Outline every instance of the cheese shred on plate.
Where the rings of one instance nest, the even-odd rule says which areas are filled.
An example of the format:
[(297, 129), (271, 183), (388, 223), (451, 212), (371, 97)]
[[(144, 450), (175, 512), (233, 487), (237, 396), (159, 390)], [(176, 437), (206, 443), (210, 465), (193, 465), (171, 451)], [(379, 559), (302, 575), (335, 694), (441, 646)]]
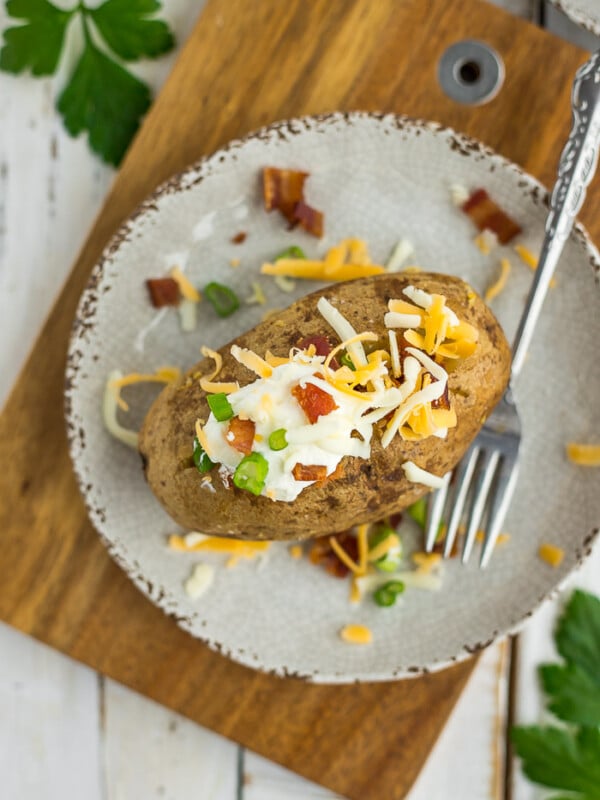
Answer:
[(110, 373), (105, 386), (102, 408), (104, 425), (111, 435), (128, 446), (137, 449), (138, 445), (138, 433), (121, 425), (118, 420), (117, 416), (119, 408), (126, 412), (129, 408), (128, 404), (121, 398), (121, 389), (126, 386), (142, 383), (156, 382), (161, 383), (173, 383), (179, 379), (181, 373), (178, 367), (165, 366), (158, 368), (154, 374), (131, 373), (124, 376), (117, 370)]
[(279, 258), (274, 263), (264, 262), (260, 270), (263, 274), (293, 278), (302, 278), (311, 280), (340, 281), (350, 280), (384, 273), (386, 270), (383, 266), (371, 263), (366, 242), (358, 239), (345, 239), (328, 250), (323, 260), (312, 260), (304, 258)]
[(371, 629), (365, 625), (357, 624), (348, 624), (341, 629), (339, 634), (341, 639), (345, 642), (350, 644), (363, 645), (371, 643), (373, 639), (373, 635)]
[(567, 456), (571, 462), (580, 466), (595, 467), (600, 465), (600, 444), (588, 444), (571, 442), (566, 445), (566, 450)]
[(558, 568), (564, 559), (565, 553), (563, 549), (555, 545), (548, 543), (542, 543), (539, 548), (538, 553), (539, 557), (553, 568)]
[[(322, 296), (316, 305), (323, 318), (323, 335), (329, 326), (340, 340), (326, 355), (318, 355), (314, 344), (282, 354), (268, 351), (263, 355), (232, 344), (231, 355), (257, 377), (245, 386), (214, 381), (223, 365), (218, 354), (205, 348), (202, 353), (215, 359), (215, 371), (199, 380), (202, 388), (209, 393), (227, 395), (211, 402), (211, 412), (206, 422), (196, 424), (196, 439), (210, 460), (219, 466), (219, 476), (227, 483), (278, 502), (293, 502), (308, 485), (339, 477), (344, 457), (369, 458), (374, 434), (385, 449), (396, 439), (418, 441), (433, 436), (444, 438), (457, 421), (448, 390), (447, 364), (472, 355), (477, 346), (478, 332), (472, 325), (460, 320), (442, 295), (428, 293), (409, 285), (400, 298), (390, 298), (384, 320), (388, 336), (382, 337), (373, 330), (357, 331), (337, 307)], [(324, 263), (331, 274), (353, 262), (371, 262), (360, 240), (346, 240), (328, 253)], [(367, 570), (366, 530), (358, 529), (359, 561), (355, 561), (332, 539), (332, 549), (357, 579)], [(410, 460), (403, 465), (407, 480), (437, 489), (442, 479)]]

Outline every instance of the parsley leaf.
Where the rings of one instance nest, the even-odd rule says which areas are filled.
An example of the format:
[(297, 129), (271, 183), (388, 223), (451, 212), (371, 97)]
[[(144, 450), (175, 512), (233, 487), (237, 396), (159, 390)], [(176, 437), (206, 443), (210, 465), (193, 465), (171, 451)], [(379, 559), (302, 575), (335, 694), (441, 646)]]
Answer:
[(600, 689), (600, 599), (580, 590), (576, 590), (571, 597), (560, 620), (555, 634), (555, 638), (558, 650), (565, 660), (576, 665), (595, 681)]
[(170, 51), (174, 45), (174, 38), (166, 23), (161, 20), (146, 19), (160, 8), (160, 3), (156, 0), (108, 0), (103, 5), (89, 10), (89, 14), (103, 38), (112, 50), (124, 60), (135, 60), (145, 56), (155, 57)]
[(81, 0), (70, 10), (59, 9), (47, 0), (6, 0), (8, 14), (24, 23), (4, 30), (4, 44), (0, 51), (0, 70), (17, 74), (29, 68), (33, 75), (52, 75), (59, 63), (69, 22), (76, 16), (81, 20), (84, 34), (83, 50), (57, 103), (58, 110), (62, 113), (67, 130), (73, 137), (87, 130), (91, 149), (109, 163), (118, 166), (151, 101), (151, 94), (147, 85), (128, 72), (111, 54), (127, 61), (147, 57), (155, 58), (174, 47), (174, 38), (166, 22), (150, 18), (160, 7), (160, 0), (107, 0), (100, 6), (89, 8)]
[(600, 800), (600, 731), (590, 728), (583, 728), (575, 735), (559, 728), (531, 726), (513, 728), (511, 737), (517, 753), (523, 761), (523, 771), (534, 782), (553, 788), (562, 789), (578, 793), (575, 800)]
[(4, 33), (4, 45), (0, 51), (0, 69), (17, 74), (29, 68), (34, 76), (43, 76), (53, 74), (59, 62), (66, 28), (74, 12), (58, 9), (46, 0), (8, 0), (6, 7), (7, 13), (16, 19), (24, 20), (24, 24), (6, 29)]
[[(589, 675), (574, 664), (568, 664), (567, 666), (557, 665), (545, 665), (539, 668), (540, 676), (545, 691), (550, 697), (549, 709), (558, 717), (563, 720), (589, 726), (600, 726), (600, 687)], [(600, 672), (600, 661), (598, 669)]]
[(600, 800), (600, 599), (577, 589), (570, 598), (556, 628), (555, 639), (559, 652), (566, 659), (566, 664), (543, 665), (540, 669), (540, 676), (543, 687), (549, 698), (549, 709), (558, 717), (568, 722), (579, 724), (579, 729), (535, 726), (512, 728), (511, 735), (517, 753), (523, 760), (523, 770), (530, 779), (542, 785), (575, 793), (568, 797), (554, 798), (554, 800)]
[(139, 125), (140, 119), (150, 105), (151, 97), (148, 87), (97, 48), (87, 35), (83, 53), (68, 84), (59, 98), (57, 106), (63, 116), (65, 125), (71, 135), (76, 136), (84, 130), (88, 130), (90, 147), (112, 165), (118, 165)]

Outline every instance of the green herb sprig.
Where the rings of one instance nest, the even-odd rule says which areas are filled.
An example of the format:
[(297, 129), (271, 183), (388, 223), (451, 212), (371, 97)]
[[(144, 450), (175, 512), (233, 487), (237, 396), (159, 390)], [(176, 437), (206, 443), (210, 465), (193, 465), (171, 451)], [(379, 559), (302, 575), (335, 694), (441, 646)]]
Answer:
[(91, 149), (109, 164), (118, 165), (151, 102), (151, 92), (147, 85), (129, 72), (121, 63), (146, 58), (156, 58), (171, 50), (176, 42), (166, 22), (152, 18), (161, 7), (159, 0), (108, 0), (98, 7), (89, 8), (81, 1), (69, 10), (58, 8), (47, 0), (6, 0), (7, 14), (22, 23), (4, 30), (4, 42), (0, 54), (0, 70), (15, 74), (29, 70), (33, 76), (46, 76), (54, 74), (58, 67), (64, 47), (67, 31), (72, 22), (79, 19), (83, 32), (83, 49), (57, 102), (57, 107), (63, 118), (66, 129), (73, 137), (87, 131)]
[(523, 771), (533, 782), (562, 791), (551, 800), (600, 800), (600, 599), (578, 589), (572, 595), (558, 623), (555, 633), (555, 643), (565, 663), (540, 666), (539, 673), (543, 688), (548, 697), (548, 709), (567, 725), (563, 726), (520, 726), (512, 728), (511, 737), (516, 751), (522, 760)]

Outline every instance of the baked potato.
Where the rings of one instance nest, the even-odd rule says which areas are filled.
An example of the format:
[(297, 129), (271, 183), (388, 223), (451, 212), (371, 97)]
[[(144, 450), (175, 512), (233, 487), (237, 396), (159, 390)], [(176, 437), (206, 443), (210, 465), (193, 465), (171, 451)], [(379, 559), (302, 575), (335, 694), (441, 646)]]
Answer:
[[(184, 528), (210, 534), (250, 539), (298, 540), (342, 531), (356, 524), (377, 520), (405, 509), (432, 487), (408, 478), (407, 462), (440, 477), (458, 462), (508, 384), (511, 353), (500, 326), (490, 310), (467, 284), (455, 277), (424, 272), (413, 274), (389, 274), (346, 282), (309, 294), (218, 351), (223, 363), (217, 377), (222, 386), (237, 380), (241, 388), (262, 381), (248, 369), (249, 359), (238, 359), (249, 350), (260, 362), (269, 350), (269, 364), (284, 363), (293, 352), (301, 361), (313, 357), (307, 368), (317, 378), (345, 374), (347, 383), (330, 389), (337, 407), (344, 405), (343, 395), (352, 393), (351, 403), (363, 402), (365, 415), (371, 413), (372, 435), (359, 425), (347, 434), (351, 455), (337, 455), (320, 474), (295, 470), (307, 464), (295, 464), (293, 477), (303, 483), (295, 497), (286, 497), (260, 484), (254, 467), (237, 481), (239, 468), (210, 463), (215, 449), (224, 448), (240, 463), (250, 451), (229, 422), (219, 421), (217, 397), (227, 405), (237, 394), (214, 394), (209, 408), (210, 391), (220, 390), (205, 379), (215, 368), (210, 357), (193, 366), (178, 382), (165, 388), (150, 408), (141, 430), (139, 447), (149, 485), (168, 513)], [(413, 391), (436, 385), (436, 399), (399, 416), (396, 409), (383, 406), (374, 416), (368, 400), (380, 391), (406, 395), (409, 354), (421, 370)], [(370, 332), (346, 344), (345, 353), (332, 352), (321, 368), (320, 343), (324, 336), (332, 340), (325, 352), (341, 342), (322, 314), (323, 298), (340, 312), (355, 332)], [(416, 332), (427, 314), (434, 315), (431, 298), (441, 297), (440, 305), (451, 330), (466, 333), (468, 347), (458, 348), (437, 330)], [(390, 309), (397, 307), (405, 327), (412, 321), (407, 296), (418, 301), (416, 327), (407, 332), (402, 327), (389, 334)], [(376, 363), (385, 381), (371, 377), (369, 384), (352, 386), (351, 372), (357, 377)], [(429, 422), (441, 408), (445, 422), (435, 435), (422, 435)], [(293, 423), (278, 429), (278, 449), (292, 446), (284, 437), (293, 438)], [(328, 420), (324, 409), (314, 420), (298, 395), (298, 413), (307, 415), (309, 424)], [(445, 392), (438, 394), (439, 373), (442, 363), (447, 373)], [(247, 413), (235, 412), (242, 429), (252, 423)], [(360, 366), (357, 348), (365, 354), (364, 346), (374, 354)], [(266, 453), (266, 443), (253, 427), (254, 439)], [(214, 431), (221, 426), (221, 445), (215, 446)], [(199, 447), (204, 461), (194, 460), (193, 447)], [(393, 358), (391, 338), (399, 345)], [(312, 377), (297, 384), (306, 388)], [(207, 438), (212, 429), (213, 437), (210, 447)], [(405, 300), (394, 307), (395, 297)]]

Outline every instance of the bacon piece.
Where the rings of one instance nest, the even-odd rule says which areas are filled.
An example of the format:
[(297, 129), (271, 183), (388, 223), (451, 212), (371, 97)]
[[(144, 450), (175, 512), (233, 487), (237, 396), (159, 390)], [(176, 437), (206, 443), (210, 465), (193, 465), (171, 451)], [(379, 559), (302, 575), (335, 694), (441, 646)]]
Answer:
[(149, 292), (152, 305), (156, 308), (160, 308), (166, 306), (178, 306), (181, 298), (178, 284), (174, 279), (167, 277), (168, 278), (148, 279), (146, 283)]
[(522, 228), (497, 205), (489, 196), (485, 189), (480, 188), (474, 191), (462, 206), (462, 210), (470, 217), (478, 229), (482, 231), (487, 229), (495, 233), (500, 244), (506, 244), (521, 232)]
[(292, 471), (294, 479), (300, 481), (324, 481), (327, 477), (327, 467), (323, 465), (304, 465), (300, 463), (296, 463)]
[[(346, 565), (340, 561), (337, 555), (330, 545), (330, 536), (325, 536), (312, 540), (309, 555), (309, 559), (312, 564), (321, 566), (331, 575), (338, 578), (345, 578), (350, 571)], [(358, 561), (358, 546), (356, 537), (347, 531), (335, 535), (335, 538), (340, 545), (348, 554), (351, 559), (356, 562)]]
[(294, 215), (297, 204), (303, 200), (303, 191), (304, 183), (309, 173), (294, 170), (265, 167), (263, 171), (263, 186), (264, 206), (267, 211), (278, 209), (284, 215), (291, 225), (295, 224), (296, 220)]
[(341, 461), (334, 471), (330, 475), (326, 475), (324, 479), (318, 481), (319, 486), (326, 484), (330, 481), (339, 479), (345, 476), (345, 469), (344, 465)]
[(333, 398), (332, 395), (312, 383), (306, 383), (305, 387), (299, 384), (292, 389), (292, 394), (297, 400), (311, 424), (315, 424), (320, 416), (326, 416), (338, 407)]
[(295, 206), (293, 214), (293, 221), (299, 223), (301, 227), (309, 233), (318, 238), (323, 237), (324, 223), (324, 217), (323, 213), (306, 204), (302, 199)]
[[(303, 350), (307, 350), (312, 344), (315, 348), (315, 354), (326, 358), (333, 348), (333, 345), (327, 337), (316, 335), (301, 339), (297, 346)], [(330, 365), (333, 370), (339, 369), (340, 365), (335, 357), (331, 360)]]
[(240, 231), (231, 238), (231, 242), (234, 244), (239, 244), (243, 243), (246, 239), (248, 234), (244, 231)]
[(250, 420), (244, 420), (238, 417), (233, 417), (230, 421), (227, 430), (226, 441), (234, 448), (245, 455), (251, 454), (255, 433), (255, 423)]
[(431, 407), (434, 409), (444, 409), (449, 410), (450, 406), (449, 391), (448, 382), (446, 381), (445, 389), (442, 395), (437, 399), (431, 400)]

